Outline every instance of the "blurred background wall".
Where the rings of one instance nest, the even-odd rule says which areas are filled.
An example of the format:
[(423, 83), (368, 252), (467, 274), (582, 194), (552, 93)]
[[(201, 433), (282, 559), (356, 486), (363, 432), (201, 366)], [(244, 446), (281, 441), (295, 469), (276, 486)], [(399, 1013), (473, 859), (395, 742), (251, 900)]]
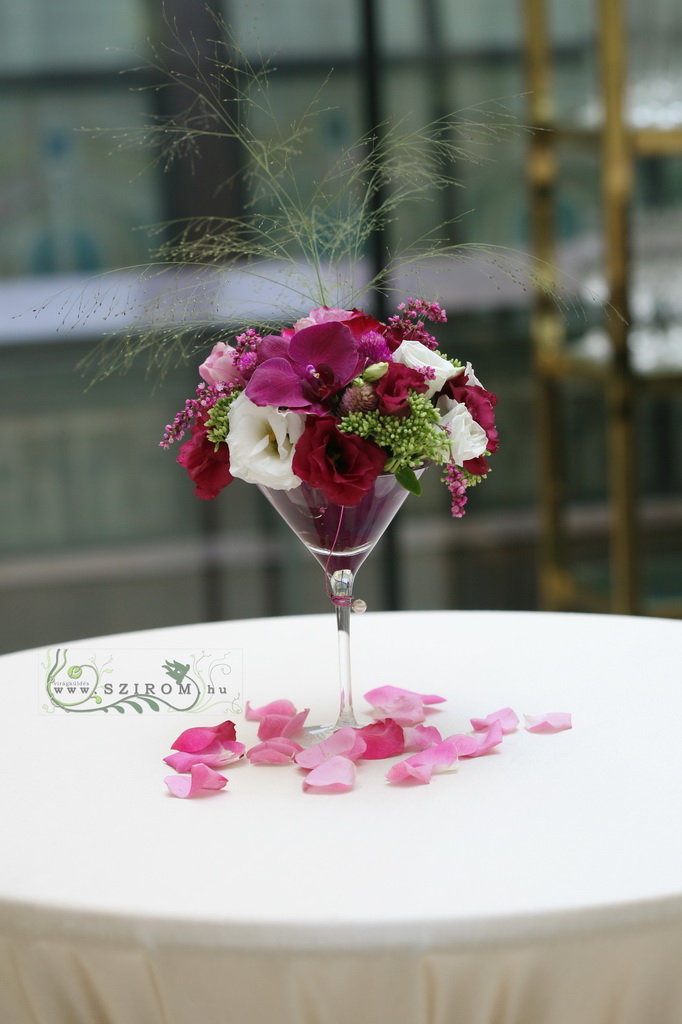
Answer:
[[(320, 569), (253, 488), (236, 481), (214, 504), (195, 500), (189, 478), (157, 444), (165, 425), (197, 386), (196, 365), (176, 366), (161, 386), (138, 371), (90, 387), (75, 366), (108, 327), (106, 298), (97, 316), (74, 328), (79, 290), (94, 274), (146, 262), (151, 243), (143, 227), (171, 217), (205, 212), (223, 168), (210, 160), (192, 176), (181, 167), (166, 175), (150, 165), (149, 152), (118, 145), (107, 129), (137, 124), (144, 115), (163, 113), (165, 99), (144, 67), (148, 39), (159, 40), (164, 30), (158, 0), (23, 0), (19, 5), (0, 0), (0, 529), (0, 651), (113, 632), (208, 619), (326, 610)], [(297, 115), (333, 68), (308, 154), (310, 177), (371, 126), (371, 115), (402, 117), (421, 125), (449, 111), (496, 103), (523, 124), (526, 114), (521, 10), (497, 0), (346, 0), (279, 0), (278, 4), (215, 1), (251, 58), (275, 53), (273, 91), (283, 121)], [(450, 521), (447, 494), (433, 473), (420, 499), (409, 499), (397, 522), (389, 556), (372, 558), (362, 570), (358, 591), (370, 607), (534, 609), (537, 605), (536, 560), (538, 474), (531, 344), (529, 337), (530, 290), (498, 275), (464, 271), (436, 283), (450, 314), (443, 347), (472, 361), (484, 385), (498, 394), (501, 449), (489, 481), (471, 494), (468, 518)], [(530, 240), (526, 167), (529, 134), (520, 129), (452, 172), (466, 186), (441, 194), (440, 207), (407, 211), (404, 216), (436, 222), (457, 217), (456, 238), (528, 252)], [(572, 465), (578, 544), (599, 563), (604, 553), (605, 521), (604, 451), (587, 431), (601, 416), (598, 401), (578, 390), (567, 410), (567, 432), (580, 453)], [(590, 155), (576, 155), (558, 205), (558, 233), (571, 268), (594, 284), (594, 245), (599, 215), (598, 172)], [(589, 121), (591, 96), (587, 57), (595, 39), (592, 4), (555, 5), (554, 30), (559, 56), (557, 85), (562, 103)], [(677, 499), (682, 475), (676, 456), (681, 427), (679, 407), (652, 404), (642, 427), (648, 494)], [(639, 186), (638, 203), (668, 223), (682, 190), (682, 166), (651, 163)], [(200, 41), (211, 31), (204, 0), (174, 0), (167, 12)], [(564, 314), (569, 335), (589, 339), (594, 307), (578, 288), (578, 303)], [(664, 565), (653, 585), (676, 586), (674, 562), (679, 522), (665, 518)], [(396, 563), (394, 593), (386, 592), (387, 557)]]

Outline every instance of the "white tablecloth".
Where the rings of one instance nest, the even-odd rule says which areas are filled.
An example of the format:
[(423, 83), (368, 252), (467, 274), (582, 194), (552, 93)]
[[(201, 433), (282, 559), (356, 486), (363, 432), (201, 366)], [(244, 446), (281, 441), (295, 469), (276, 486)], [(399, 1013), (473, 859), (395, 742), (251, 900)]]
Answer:
[[(428, 719), (445, 735), (469, 730), (469, 721), (510, 704), (519, 715), (571, 711), (574, 729), (552, 735), (533, 735), (521, 727), (488, 756), (464, 761), (426, 786), (391, 786), (384, 780), (387, 762), (364, 762), (355, 789), (343, 794), (303, 793), (299, 768), (229, 765), (227, 790), (199, 800), (175, 800), (165, 791), (163, 759), (180, 730), (198, 723), (188, 715), (47, 716), (39, 714), (37, 651), (0, 658), (2, 733), (0, 779), (0, 1023), (5, 1024), (430, 1024), (678, 1024), (682, 1018), (682, 841), (678, 803), (682, 768), (681, 622), (570, 614), (457, 613), (371, 614), (354, 618), (354, 683), (358, 695), (383, 682), (445, 695), (449, 702)], [(96, 645), (158, 648), (171, 639), (187, 648), (229, 646), (243, 649), (245, 695), (255, 706), (285, 696), (330, 718), (337, 702), (334, 626), (331, 615), (233, 622), (107, 638)], [(238, 724), (238, 736), (249, 745), (255, 741), (255, 724)]]

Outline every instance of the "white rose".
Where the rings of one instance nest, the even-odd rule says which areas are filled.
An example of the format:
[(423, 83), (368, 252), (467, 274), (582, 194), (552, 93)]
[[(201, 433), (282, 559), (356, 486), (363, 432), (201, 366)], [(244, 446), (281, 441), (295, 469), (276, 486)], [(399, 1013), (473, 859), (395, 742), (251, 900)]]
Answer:
[(461, 373), (463, 368), (457, 368), (449, 361), (426, 347), (419, 341), (412, 339), (405, 339), (393, 354), (393, 360), (404, 364), (411, 368), (419, 370), (426, 366), (432, 368), (435, 372), (435, 379), (426, 381), (430, 389), (425, 393), (425, 397), (429, 398), (442, 389), (447, 380)]
[(446, 398), (441, 398), (438, 403), (439, 409), (442, 414), (440, 422), (448, 434), (448, 438), (450, 449), (450, 460), (460, 467), (467, 460), (477, 458), (485, 452), (488, 440), (485, 431), (474, 419), (463, 403), (458, 403)]
[(299, 486), (302, 481), (293, 473), (292, 464), (295, 444), (304, 430), (304, 417), (294, 412), (283, 412), (273, 406), (256, 406), (243, 392), (232, 404), (228, 413), (229, 427), (228, 442), (230, 454), (230, 471), (234, 477), (273, 488), (289, 490)]

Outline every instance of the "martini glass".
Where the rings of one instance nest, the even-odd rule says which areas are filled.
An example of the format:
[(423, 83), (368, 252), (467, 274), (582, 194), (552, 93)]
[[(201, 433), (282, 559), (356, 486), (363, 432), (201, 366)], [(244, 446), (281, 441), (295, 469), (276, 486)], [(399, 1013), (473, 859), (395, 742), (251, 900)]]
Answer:
[[(346, 505), (330, 502), (322, 491), (304, 483), (290, 490), (274, 489), (259, 484), (260, 490), (320, 564), (325, 572), (328, 596), (335, 607), (337, 628), (340, 696), (339, 716), (335, 724), (310, 728), (307, 733), (319, 736), (327, 735), (344, 725), (357, 726), (352, 697), (350, 639), (350, 613), (354, 603), (354, 587), (356, 573), (387, 528), (409, 493), (391, 473), (378, 475), (373, 486), (357, 505)], [(415, 471), (418, 478), (423, 473), (422, 468)]]

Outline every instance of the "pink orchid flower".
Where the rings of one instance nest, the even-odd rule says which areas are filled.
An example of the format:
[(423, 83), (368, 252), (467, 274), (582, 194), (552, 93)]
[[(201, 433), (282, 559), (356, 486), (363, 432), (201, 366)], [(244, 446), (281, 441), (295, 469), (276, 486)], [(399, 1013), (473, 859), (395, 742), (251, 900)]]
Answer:
[(308, 769), (312, 769), (331, 759), (341, 756), (349, 760), (354, 761), (363, 756), (366, 749), (366, 743), (359, 731), (350, 726), (344, 726), (336, 731), (329, 737), (297, 753), (294, 759), (299, 766)]
[(524, 715), (526, 730), (532, 732), (556, 732), (572, 728), (572, 719), (571, 714), (562, 712), (549, 712), (539, 716)]
[(227, 783), (227, 779), (204, 764), (198, 763), (191, 767), (190, 775), (175, 775), (166, 777), (164, 781), (172, 796), (182, 798), (189, 798), (223, 789)]
[(343, 323), (327, 322), (306, 327), (296, 333), (288, 342), (286, 349), (274, 349), (282, 353), (267, 358), (256, 367), (245, 389), (246, 396), (257, 406), (285, 406), (290, 409), (319, 415), (325, 412), (333, 396), (354, 378), (358, 365), (358, 345), (352, 333)]
[(428, 784), (434, 771), (439, 768), (449, 768), (458, 759), (459, 737), (452, 737), (441, 742), (441, 743), (423, 750), (392, 766), (387, 773), (386, 777), (389, 782), (399, 782), (411, 779), (422, 784)]
[(358, 736), (362, 737), (366, 744), (366, 748), (362, 755), (363, 759), (370, 760), (388, 758), (402, 753), (405, 748), (405, 735), (402, 728), (392, 719), (387, 719), (375, 722), (356, 730)]
[(514, 731), (519, 723), (519, 718), (511, 708), (508, 707), (492, 713), (484, 718), (474, 718), (470, 719), (472, 727), (475, 731), (484, 731), (495, 721), (499, 721), (501, 726), (502, 732), (506, 734)]
[(346, 756), (339, 755), (326, 759), (311, 770), (303, 780), (303, 789), (322, 788), (332, 791), (341, 791), (350, 789), (354, 784), (356, 776), (356, 764)]
[(292, 740), (285, 737), (274, 737), (250, 748), (247, 753), (247, 757), (252, 764), (287, 764), (291, 762), (296, 754), (303, 749), (301, 745)]
[(241, 758), (245, 752), (245, 744), (235, 741), (228, 741), (223, 744), (216, 740), (201, 751), (194, 753), (179, 751), (164, 758), (164, 762), (181, 774), (187, 772), (195, 765), (200, 763), (214, 769), (224, 766)]

